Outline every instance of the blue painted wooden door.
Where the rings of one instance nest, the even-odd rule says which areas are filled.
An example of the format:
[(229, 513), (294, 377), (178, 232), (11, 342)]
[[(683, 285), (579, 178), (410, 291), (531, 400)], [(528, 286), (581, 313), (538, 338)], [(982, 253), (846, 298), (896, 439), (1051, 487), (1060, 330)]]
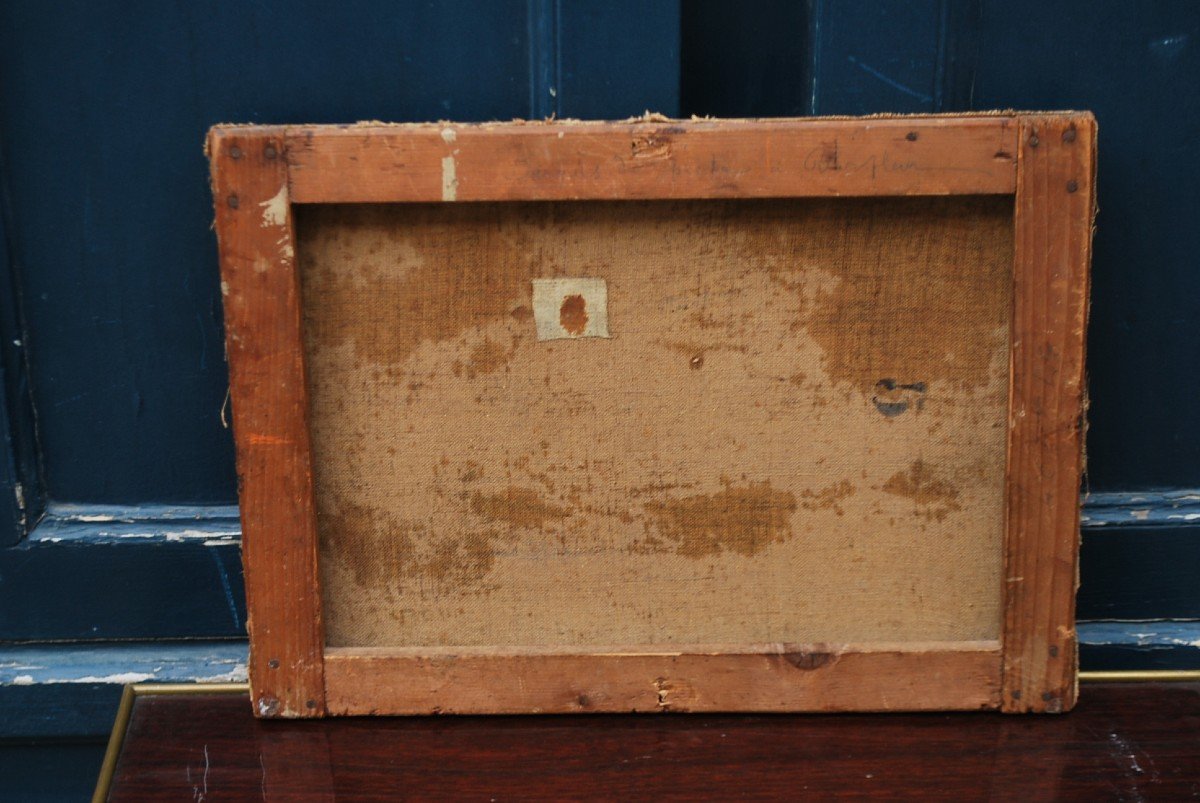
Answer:
[[(563, 116), (613, 118), (653, 111), (738, 116), (1079, 108), (1095, 110), (1100, 124), (1099, 204), (1090, 349), (1089, 496), (1080, 600), (1085, 663), (1091, 667), (1195, 663), (1200, 641), (1200, 502), (1200, 428), (1195, 425), (1200, 341), (1194, 310), (1200, 291), (1200, 169), (1192, 155), (1200, 141), (1200, 4), (1178, 0), (1132, 3), (1115, 0), (819, 0), (733, 4), (708, 0), (588, 3), (577, 0), (386, 2), (224, 2), (203, 4), (12, 1), (0, 5), (0, 609), (0, 653), (39, 649), (38, 661), (74, 666), (92, 648), (101, 663), (174, 661), (184, 677), (245, 648), (232, 449), (223, 414), (227, 380), (202, 134), (213, 122), (339, 122)], [(95, 734), (108, 725), (113, 685), (17, 683), (0, 668), (0, 735)], [(1159, 634), (1148, 650), (1122, 619), (1173, 620), (1135, 632)], [(42, 721), (17, 713), (34, 703), (59, 707)]]

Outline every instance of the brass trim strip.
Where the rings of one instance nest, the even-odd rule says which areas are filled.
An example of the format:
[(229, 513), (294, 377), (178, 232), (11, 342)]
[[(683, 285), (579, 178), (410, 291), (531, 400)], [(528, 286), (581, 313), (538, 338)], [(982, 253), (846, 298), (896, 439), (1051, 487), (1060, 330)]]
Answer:
[(1096, 683), (1100, 682), (1115, 683), (1160, 682), (1200, 682), (1200, 670), (1112, 670), (1110, 671), (1085, 671), (1079, 673), (1079, 681), (1087, 683)]
[(136, 698), (143, 695), (234, 694), (249, 694), (249, 686), (245, 683), (192, 683), (164, 684), (145, 683), (141, 684), (128, 684), (124, 687), (91, 803), (103, 803), (108, 799), (117, 764), (128, 728)]
[(121, 698), (94, 793), (92, 797), (92, 803), (104, 803), (107, 799), (116, 765), (132, 710), (132, 706), (135, 694), (133, 685), (125, 685)]

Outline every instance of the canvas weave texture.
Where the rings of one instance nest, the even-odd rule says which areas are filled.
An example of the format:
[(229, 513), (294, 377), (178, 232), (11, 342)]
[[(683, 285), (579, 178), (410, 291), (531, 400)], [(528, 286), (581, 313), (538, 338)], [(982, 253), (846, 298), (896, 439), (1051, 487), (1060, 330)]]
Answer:
[[(350, 647), (486, 646), (603, 649), (612, 647), (973, 640), (999, 638), (1013, 229), (1011, 197), (299, 206), (296, 219), (314, 458), (323, 603), (328, 645)], [(607, 336), (538, 340), (532, 305), (533, 280), (571, 277), (603, 280)], [(587, 299), (565, 295), (560, 309), (565, 332), (586, 331)]]

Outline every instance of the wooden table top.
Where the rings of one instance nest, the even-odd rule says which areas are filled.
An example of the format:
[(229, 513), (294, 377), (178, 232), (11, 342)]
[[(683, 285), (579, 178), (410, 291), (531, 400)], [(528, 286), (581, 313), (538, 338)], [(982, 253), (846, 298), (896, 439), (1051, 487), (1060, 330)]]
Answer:
[(990, 713), (863, 715), (629, 715), (335, 719), (302, 722), (254, 720), (247, 700), (239, 695), (140, 695), (136, 699), (111, 789), (110, 800), (338, 800), (441, 798), (492, 800), (589, 798), (600, 799), (790, 798), (839, 796), (971, 800), (1146, 800), (1200, 797), (1200, 684), (1194, 683), (1088, 684), (1075, 711), (1063, 716), (1015, 716)]

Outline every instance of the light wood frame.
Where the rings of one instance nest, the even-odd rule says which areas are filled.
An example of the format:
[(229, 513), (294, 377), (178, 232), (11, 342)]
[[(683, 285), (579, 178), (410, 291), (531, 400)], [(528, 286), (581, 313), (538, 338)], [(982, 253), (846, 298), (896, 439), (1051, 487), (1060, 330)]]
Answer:
[[(1096, 123), (1088, 112), (851, 119), (671, 121), (651, 116), (623, 122), (312, 126), (217, 126), (209, 135), (238, 466), (251, 651), (249, 671), (255, 713), (266, 718), (364, 714), (625, 711), (792, 711), (997, 709), (1008, 712), (1064, 712), (1076, 698), (1077, 656), (1074, 623), (1084, 411), (1084, 353), (1094, 196)], [(529, 649), (328, 649), (324, 641), (299, 280), (294, 258), (292, 204), (949, 195), (1014, 195), (1015, 249), (1006, 493), (1004, 613), (1000, 640), (979, 642), (719, 646), (597, 652)]]

